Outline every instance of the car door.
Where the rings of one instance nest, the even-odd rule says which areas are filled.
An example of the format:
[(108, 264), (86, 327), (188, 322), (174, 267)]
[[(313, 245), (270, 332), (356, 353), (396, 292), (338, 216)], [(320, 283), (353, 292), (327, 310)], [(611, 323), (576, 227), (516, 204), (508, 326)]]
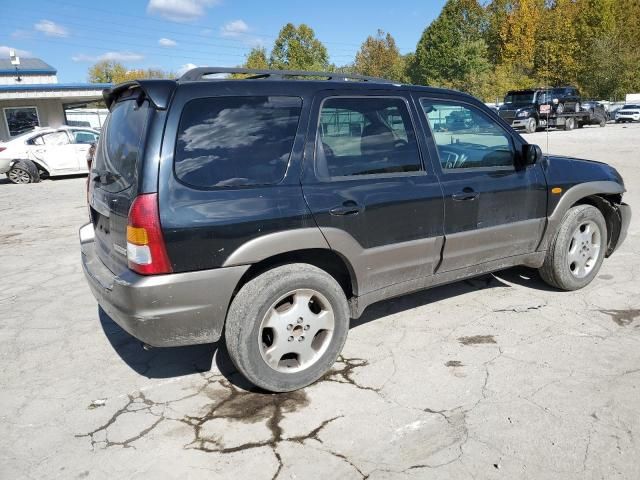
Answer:
[[(438, 272), (445, 272), (534, 252), (540, 240), (546, 221), (546, 185), (541, 166), (536, 164), (523, 168), (516, 168), (515, 162), (517, 153), (521, 150), (522, 141), (495, 121), (479, 106), (453, 99), (447, 100), (417, 95), (417, 100), (429, 125), (432, 144), (439, 158), (438, 173), (443, 188), (445, 211), (444, 229), (445, 237), (442, 259)], [(464, 125), (454, 124), (448, 119), (452, 117), (469, 119)]]
[(305, 149), (303, 184), (304, 196), (317, 224), (332, 248), (346, 256), (358, 277), (358, 295), (406, 281), (418, 279), (431, 274), (439, 259), (442, 238), (443, 207), (441, 189), (434, 171), (428, 160), (423, 139), (416, 135), (415, 112), (408, 95), (398, 92), (376, 91), (363, 95), (333, 90), (318, 94), (313, 102), (310, 132)]
[(88, 171), (87, 156), (92, 143), (96, 143), (98, 139), (98, 135), (90, 131), (84, 130), (71, 130), (70, 133), (72, 135), (74, 148), (77, 164), (77, 168), (78, 172), (84, 172)]
[(71, 173), (77, 171), (78, 165), (77, 157), (75, 149), (67, 132), (63, 130), (46, 133), (32, 140), (31, 152), (35, 159), (43, 163), (50, 173)]

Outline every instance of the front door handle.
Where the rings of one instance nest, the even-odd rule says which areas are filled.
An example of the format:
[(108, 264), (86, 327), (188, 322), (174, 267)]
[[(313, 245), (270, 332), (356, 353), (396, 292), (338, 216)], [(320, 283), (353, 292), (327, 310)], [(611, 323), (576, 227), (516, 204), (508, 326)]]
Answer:
[(348, 200), (350, 201), (345, 201), (342, 205), (332, 208), (329, 211), (330, 214), (335, 216), (356, 215), (360, 213), (364, 209), (354, 201)]
[(455, 201), (472, 201), (478, 198), (479, 194), (469, 187), (465, 187), (462, 192), (459, 192), (452, 195), (452, 199)]

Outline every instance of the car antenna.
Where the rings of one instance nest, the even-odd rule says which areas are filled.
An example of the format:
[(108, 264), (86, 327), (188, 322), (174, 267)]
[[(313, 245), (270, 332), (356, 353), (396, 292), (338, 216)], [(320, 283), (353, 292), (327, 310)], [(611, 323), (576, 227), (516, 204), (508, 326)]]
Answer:
[[(549, 103), (549, 107), (546, 112), (546, 154), (547, 158), (550, 154), (549, 149), (549, 118), (553, 103), (552, 100), (550, 105)], [(545, 46), (545, 58), (547, 66), (545, 73), (545, 89), (549, 92), (551, 91), (547, 75), (549, 74), (549, 56), (548, 51), (549, 47), (548, 42)]]

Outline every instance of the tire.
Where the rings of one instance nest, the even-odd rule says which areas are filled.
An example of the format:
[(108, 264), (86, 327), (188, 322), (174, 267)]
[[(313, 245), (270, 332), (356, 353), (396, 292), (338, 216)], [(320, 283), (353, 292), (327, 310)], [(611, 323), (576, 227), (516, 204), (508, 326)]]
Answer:
[(525, 132), (528, 133), (533, 133), (537, 132), (538, 124), (535, 118), (530, 118), (527, 122), (525, 126)]
[(577, 125), (578, 128), (580, 129), (584, 128), (585, 124), (582, 122), (578, 122)]
[(273, 392), (284, 392), (296, 390), (309, 385), (324, 375), (334, 363), (343, 348), (348, 333), (350, 316), (346, 297), (341, 287), (335, 279), (324, 271), (312, 265), (299, 263), (277, 267), (264, 273), (245, 284), (236, 295), (228, 311), (225, 330), (225, 339), (229, 355), (236, 368), (254, 385)]
[(36, 183), (40, 182), (40, 175), (37, 166), (32, 161), (26, 160), (17, 160), (6, 174), (7, 178), (14, 184), (19, 184)]
[(569, 131), (574, 129), (575, 127), (575, 119), (570, 117), (565, 120), (564, 130)]
[(581, 106), (582, 105), (578, 102), (577, 101), (574, 107), (574, 112), (580, 112)]
[[(555, 236), (550, 243), (543, 265), (539, 270), (542, 279), (548, 284), (559, 289), (568, 291), (580, 289), (589, 284), (597, 274), (603, 261), (607, 245), (607, 229), (605, 220), (602, 214), (596, 207), (589, 205), (579, 205), (570, 209), (565, 215)], [(589, 230), (582, 230), (587, 225)]]

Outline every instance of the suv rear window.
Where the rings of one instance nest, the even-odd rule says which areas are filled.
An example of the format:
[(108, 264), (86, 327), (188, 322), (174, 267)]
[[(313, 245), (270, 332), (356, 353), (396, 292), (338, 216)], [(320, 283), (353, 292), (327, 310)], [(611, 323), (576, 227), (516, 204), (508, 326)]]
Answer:
[(117, 103), (111, 111), (107, 122), (105, 135), (100, 154), (96, 155), (94, 166), (96, 173), (104, 173), (113, 174), (108, 182), (98, 185), (103, 189), (113, 192), (119, 192), (137, 183), (138, 167), (138, 162), (141, 153), (143, 136), (146, 126), (149, 110), (148, 102), (144, 101), (140, 106), (134, 97)]
[(281, 181), (285, 175), (297, 129), (302, 103), (301, 98), (284, 96), (245, 96), (241, 97), (218, 97), (194, 100), (186, 104), (181, 117), (175, 155), (175, 173), (180, 180), (187, 184), (198, 187), (223, 187), (273, 184)]

